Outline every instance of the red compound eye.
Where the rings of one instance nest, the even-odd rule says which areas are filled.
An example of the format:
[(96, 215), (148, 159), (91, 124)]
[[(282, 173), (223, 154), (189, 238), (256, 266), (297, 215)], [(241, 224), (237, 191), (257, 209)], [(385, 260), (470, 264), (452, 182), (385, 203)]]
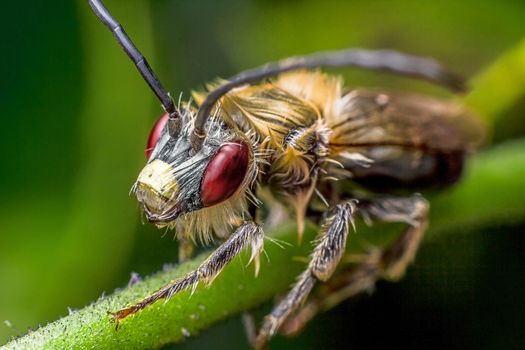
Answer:
[(202, 202), (205, 207), (211, 206), (227, 199), (234, 194), (243, 181), (248, 168), (249, 158), (249, 150), (247, 145), (240, 140), (235, 142), (226, 144), (220, 147), (216, 154), (215, 154), (206, 167), (201, 185), (201, 198)]
[(152, 152), (154, 148), (160, 137), (161, 133), (169, 118), (169, 114), (165, 112), (154, 125), (149, 135), (146, 148), (146, 158), (149, 159)]

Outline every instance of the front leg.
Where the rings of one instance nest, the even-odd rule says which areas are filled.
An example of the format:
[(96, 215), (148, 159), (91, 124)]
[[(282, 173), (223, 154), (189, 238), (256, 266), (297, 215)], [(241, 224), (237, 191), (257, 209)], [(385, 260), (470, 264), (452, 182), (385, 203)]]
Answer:
[(291, 313), (292, 313), (305, 301), (315, 284), (317, 280), (325, 281), (329, 279), (335, 270), (345, 250), (347, 237), (349, 229), (349, 221), (353, 223), (353, 214), (355, 210), (355, 205), (353, 201), (349, 201), (338, 205), (334, 208), (332, 213), (324, 220), (318, 240), (307, 269), (300, 276), (298, 281), (289, 293), (280, 302), (264, 320), (258, 335), (254, 342), (255, 348), (262, 348), (279, 328)]
[(254, 260), (256, 273), (258, 272), (259, 264), (259, 255), (263, 248), (263, 232), (261, 227), (251, 221), (245, 222), (231, 235), (229, 239), (220, 246), (194, 271), (189, 273), (185, 276), (171, 281), (166, 285), (152, 294), (142, 300), (131, 306), (113, 313), (114, 320), (118, 322), (126, 317), (139, 311), (158, 300), (171, 297), (175, 294), (191, 287), (195, 288), (200, 281), (209, 284), (234, 257), (238, 255), (243, 248), (250, 244), (252, 251), (250, 262)]

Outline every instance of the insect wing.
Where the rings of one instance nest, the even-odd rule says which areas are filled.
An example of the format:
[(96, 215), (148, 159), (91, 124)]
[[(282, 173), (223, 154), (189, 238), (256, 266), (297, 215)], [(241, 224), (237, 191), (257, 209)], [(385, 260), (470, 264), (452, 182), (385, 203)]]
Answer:
[(485, 139), (485, 129), (479, 120), (464, 107), (456, 103), (418, 95), (362, 90), (355, 90), (345, 96), (344, 107), (338, 116), (327, 120), (332, 132), (330, 143), (334, 158), (342, 164), (351, 177), (373, 183), (380, 183), (386, 187), (394, 183), (404, 186), (408, 185), (423, 186), (440, 183), (447, 184), (454, 182), (461, 172), (464, 155), (478, 147)]
[(351, 91), (347, 96), (346, 108), (337, 119), (327, 121), (334, 132), (330, 144), (335, 147), (351, 147), (394, 146), (431, 151), (439, 151), (443, 152), (464, 150), (468, 151), (476, 149), (483, 141), (485, 137), (485, 128), (477, 118), (463, 106), (449, 101), (443, 101), (424, 96), (394, 93), (387, 93), (364, 90)]

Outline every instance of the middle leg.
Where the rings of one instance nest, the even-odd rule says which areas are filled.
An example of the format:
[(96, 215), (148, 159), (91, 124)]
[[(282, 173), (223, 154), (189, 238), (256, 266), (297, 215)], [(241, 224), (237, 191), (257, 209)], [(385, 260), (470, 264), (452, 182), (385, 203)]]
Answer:
[(382, 248), (378, 248), (360, 256), (352, 255), (352, 264), (343, 268), (336, 276), (318, 290), (316, 297), (310, 299), (306, 305), (292, 316), (288, 318), (281, 328), (281, 332), (287, 335), (297, 334), (317, 313), (330, 309), (344, 300), (363, 292), (372, 290), (377, 280), (382, 279), (394, 281), (401, 277), (409, 264), (414, 258), (417, 251), (427, 225), (428, 203), (424, 198), (417, 194), (409, 197), (380, 197), (370, 200), (361, 200), (357, 207), (360, 214), (366, 221), (401, 222), (408, 224), (407, 229), (396, 239), (390, 244)]
[(335, 270), (345, 250), (347, 237), (349, 230), (349, 222), (353, 223), (353, 216), (356, 207), (354, 201), (349, 201), (338, 205), (333, 208), (333, 212), (324, 220), (318, 240), (307, 269), (300, 275), (299, 279), (290, 291), (264, 320), (254, 343), (256, 348), (262, 348), (284, 322), (291, 313), (292, 313), (305, 301), (315, 284), (316, 280), (327, 281), (331, 276)]

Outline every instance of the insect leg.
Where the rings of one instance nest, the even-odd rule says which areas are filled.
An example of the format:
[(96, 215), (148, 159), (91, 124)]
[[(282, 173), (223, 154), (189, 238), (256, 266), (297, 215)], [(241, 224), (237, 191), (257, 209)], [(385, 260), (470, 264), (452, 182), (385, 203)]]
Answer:
[(365, 291), (373, 289), (376, 281), (380, 279), (395, 280), (401, 277), (417, 251), (427, 225), (428, 203), (420, 194), (405, 198), (397, 197), (379, 198), (367, 201), (360, 201), (358, 205), (358, 212), (367, 220), (374, 220), (386, 222), (403, 222), (409, 225), (407, 230), (391, 244), (382, 250), (376, 250), (352, 260), (358, 261), (345, 269), (318, 290), (318, 295), (310, 300), (302, 309), (284, 323), (281, 330), (284, 334), (289, 335), (297, 333), (318, 313), (330, 309), (345, 300)]
[(143, 309), (149, 305), (160, 299), (169, 298), (175, 294), (191, 287), (195, 288), (200, 281), (209, 284), (234, 257), (247, 245), (251, 245), (252, 252), (250, 262), (253, 260), (255, 264), (255, 270), (258, 271), (259, 263), (259, 254), (262, 250), (263, 246), (263, 232), (260, 226), (251, 221), (247, 221), (240, 226), (230, 237), (230, 238), (219, 247), (194, 271), (189, 273), (185, 276), (171, 281), (166, 285), (146, 298), (127, 308), (118, 311), (113, 314), (114, 320), (118, 322), (120, 320)]
[(292, 316), (287, 319), (280, 329), (281, 333), (288, 336), (299, 333), (306, 325), (310, 321), (320, 312), (325, 312), (345, 300), (363, 292), (372, 290), (376, 281), (379, 277), (380, 270), (379, 263), (379, 256), (375, 254), (370, 254), (356, 266), (355, 265), (340, 272), (324, 285), (320, 286), (320, 289), (316, 291), (316, 296), (308, 300), (306, 304)]
[(385, 222), (403, 222), (409, 225), (408, 229), (394, 242), (382, 252), (380, 261), (381, 267), (381, 277), (390, 280), (395, 280), (401, 278), (408, 265), (414, 258), (428, 223), (428, 217), (429, 204), (421, 195), (416, 194), (410, 197), (389, 197), (379, 198), (368, 201), (364, 201), (359, 204), (359, 213), (367, 219), (375, 220)]
[(355, 210), (355, 206), (354, 202), (350, 201), (335, 206), (331, 215), (326, 218), (323, 224), (318, 240), (307, 269), (301, 274), (298, 281), (290, 291), (264, 320), (263, 324), (255, 341), (255, 348), (262, 348), (273, 334), (277, 331), (289, 315), (293, 312), (305, 301), (317, 280), (326, 281), (332, 275), (344, 252), (346, 244), (346, 240), (349, 230), (348, 223), (353, 220), (352, 216)]

